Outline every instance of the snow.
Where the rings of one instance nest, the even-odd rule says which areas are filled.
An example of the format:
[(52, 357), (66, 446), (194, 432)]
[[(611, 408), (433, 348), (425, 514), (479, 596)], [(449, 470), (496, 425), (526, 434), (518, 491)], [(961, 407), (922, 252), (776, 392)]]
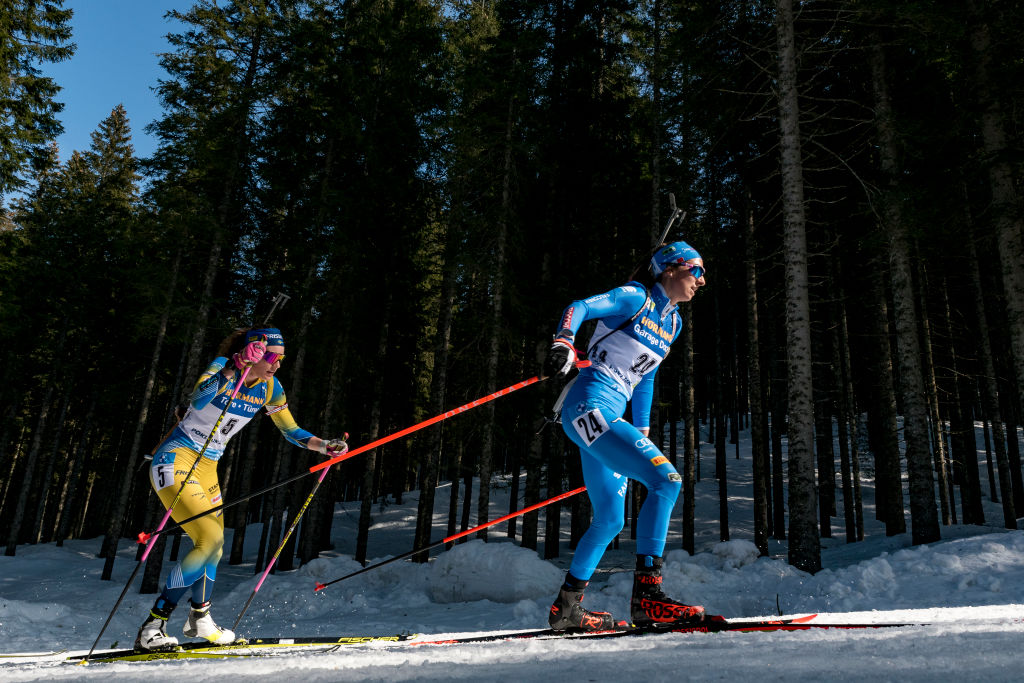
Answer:
[[(681, 551), (679, 509), (671, 527), (664, 571), (666, 592), (731, 618), (819, 613), (816, 621), (830, 623), (910, 623), (923, 625), (899, 628), (759, 633), (676, 634), (594, 641), (539, 640), (414, 647), (346, 646), (332, 653), (243, 658), (75, 664), (0, 658), (0, 681), (155, 680), (220, 681), (248, 680), (361, 681), (451, 680), (580, 681), (660, 680), (1019, 681), (1018, 647), (1024, 637), (1024, 532), (1002, 530), (1000, 504), (984, 500), (988, 526), (942, 526), (943, 541), (926, 546), (911, 547), (909, 533), (888, 538), (874, 517), (872, 479), (862, 479), (867, 540), (846, 544), (842, 515), (833, 519), (833, 537), (822, 541), (823, 570), (812, 576), (787, 565), (785, 541), (771, 541), (771, 557), (759, 557), (752, 542), (749, 433), (742, 433), (739, 459), (728, 458), (731, 541), (719, 542), (718, 497), (713, 448), (702, 446), (703, 479), (697, 484), (697, 555)], [(564, 537), (560, 557), (549, 562), (506, 538), (505, 523), (492, 528), (489, 543), (474, 539), (446, 551), (435, 549), (428, 564), (397, 561), (315, 592), (315, 586), (361, 569), (354, 557), (358, 501), (336, 506), (333, 550), (297, 570), (272, 574), (257, 593), (238, 630), (248, 637), (420, 633), (432, 636), (545, 627), (548, 608), (572, 556)], [(0, 557), (0, 651), (5, 654), (64, 648), (87, 652), (136, 564), (132, 545), (122, 540), (112, 582), (99, 580), (104, 562), (96, 557), (101, 538), (18, 547), (16, 557)], [(586, 605), (627, 619), (634, 549), (626, 530), (617, 550), (608, 551), (586, 595)], [(411, 550), (418, 493), (412, 492), (399, 503), (375, 505), (369, 543), (373, 563)], [(219, 566), (213, 613), (222, 626), (231, 626), (259, 580), (253, 569), (260, 529), (254, 524), (247, 532), (247, 564)], [(129, 647), (155, 596), (139, 594), (137, 577), (97, 648)], [(449, 484), (441, 484), (436, 499), (434, 539), (446, 535)], [(497, 482), (491, 495), (493, 519), (510, 511), (508, 482)], [(178, 608), (167, 630), (179, 637), (186, 610)], [(988, 481), (981, 450), (979, 467), (983, 482)]]

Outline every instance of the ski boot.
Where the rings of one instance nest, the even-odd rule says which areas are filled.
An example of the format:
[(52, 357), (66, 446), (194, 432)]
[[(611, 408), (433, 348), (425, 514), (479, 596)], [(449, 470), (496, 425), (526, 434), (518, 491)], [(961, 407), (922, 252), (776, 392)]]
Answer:
[(635, 627), (669, 627), (674, 625), (699, 623), (705, 619), (704, 607), (684, 604), (667, 597), (662, 589), (662, 577), (661, 570), (663, 558), (646, 555), (637, 556), (631, 602), (631, 617)]
[(191, 602), (191, 609), (183, 631), (185, 636), (202, 638), (214, 644), (222, 645), (236, 642), (236, 637), (233, 631), (219, 627), (209, 613), (212, 602), (208, 601), (198, 605)]
[(178, 640), (174, 637), (168, 635), (165, 630), (167, 620), (174, 609), (176, 605), (167, 602), (161, 597), (156, 602), (150, 612), (149, 616), (140, 629), (134, 644), (136, 650), (148, 652), (159, 651), (172, 651), (178, 648)]
[(629, 626), (624, 622), (614, 620), (611, 614), (606, 612), (591, 612), (582, 607), (581, 603), (584, 591), (589, 582), (579, 580), (569, 574), (550, 610), (549, 619), (549, 626), (556, 631), (591, 631), (622, 630)]

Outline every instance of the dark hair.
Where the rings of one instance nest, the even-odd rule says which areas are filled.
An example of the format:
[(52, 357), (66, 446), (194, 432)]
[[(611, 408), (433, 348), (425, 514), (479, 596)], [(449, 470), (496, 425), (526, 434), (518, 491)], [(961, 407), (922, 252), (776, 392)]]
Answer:
[(637, 275), (634, 279), (642, 284), (649, 290), (660, 281), (662, 275), (664, 274), (665, 270), (657, 276), (652, 275), (651, 270), (651, 261), (660, 249), (668, 246), (669, 242), (662, 242), (661, 244), (652, 249), (647, 259)]
[(260, 328), (249, 326), (251, 327), (237, 328), (231, 334), (220, 342), (217, 351), (218, 356), (230, 358), (236, 353), (240, 352), (246, 344), (245, 339), (246, 334), (251, 330)]

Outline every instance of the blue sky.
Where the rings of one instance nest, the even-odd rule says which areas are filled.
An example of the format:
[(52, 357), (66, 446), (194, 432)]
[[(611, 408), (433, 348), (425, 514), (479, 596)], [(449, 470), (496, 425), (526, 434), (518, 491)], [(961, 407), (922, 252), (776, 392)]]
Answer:
[(131, 124), (136, 157), (150, 156), (155, 149), (155, 141), (144, 134), (144, 127), (160, 116), (160, 106), (152, 89), (165, 74), (159, 66), (157, 54), (169, 49), (164, 35), (181, 30), (181, 24), (163, 17), (169, 9), (185, 10), (193, 5), (193, 0), (64, 0), (63, 6), (74, 10), (72, 41), (77, 44), (77, 51), (69, 61), (42, 66), (45, 74), (55, 79), (62, 89), (57, 98), (66, 105), (59, 117), (66, 131), (58, 139), (61, 160), (66, 161), (74, 150), (86, 150), (90, 144), (90, 135), (118, 104), (124, 104)]

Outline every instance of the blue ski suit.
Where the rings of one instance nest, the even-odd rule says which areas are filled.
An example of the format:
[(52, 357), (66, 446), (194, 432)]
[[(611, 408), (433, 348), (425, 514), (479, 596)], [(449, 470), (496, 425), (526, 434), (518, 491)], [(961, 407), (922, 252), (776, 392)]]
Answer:
[[(590, 580), (604, 551), (624, 525), (624, 500), (629, 478), (642, 482), (649, 492), (637, 519), (637, 555), (662, 556), (671, 513), (681, 487), (681, 476), (653, 442), (639, 430), (648, 427), (656, 370), (681, 332), (682, 320), (676, 305), (672, 304), (659, 283), (649, 291), (636, 282), (571, 304), (564, 311), (559, 329), (576, 333), (585, 320), (598, 319), (587, 356), (593, 365), (581, 370), (566, 394), (561, 411), (563, 432), (580, 447), (583, 476), (593, 508), (593, 521), (579, 542), (569, 571), (576, 579)], [(632, 425), (622, 419), (627, 406), (632, 401)]]

